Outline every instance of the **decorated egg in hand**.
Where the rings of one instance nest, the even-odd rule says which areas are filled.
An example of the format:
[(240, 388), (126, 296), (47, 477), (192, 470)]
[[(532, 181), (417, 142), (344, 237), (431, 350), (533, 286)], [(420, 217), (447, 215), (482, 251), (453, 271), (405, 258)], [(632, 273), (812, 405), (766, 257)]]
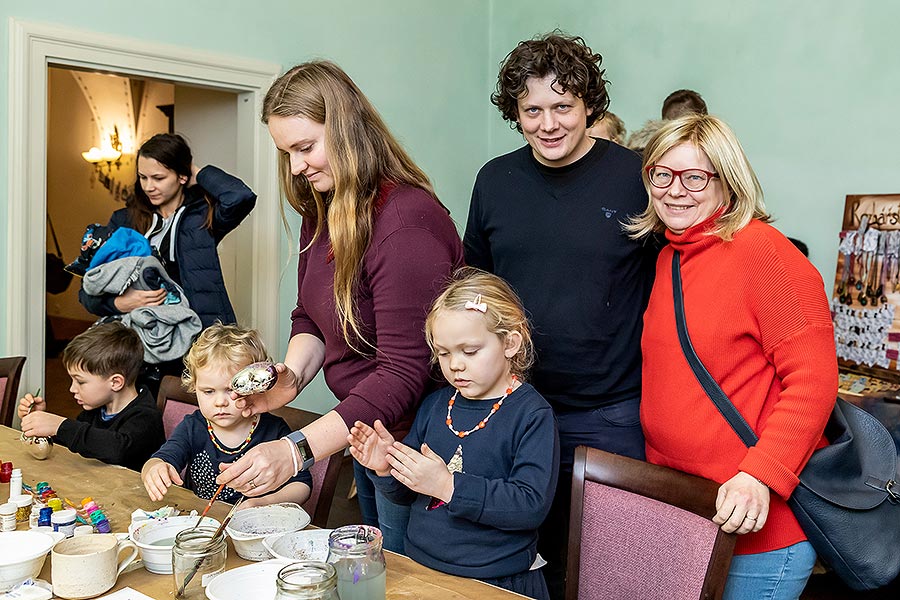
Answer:
[(237, 395), (246, 396), (264, 392), (271, 389), (275, 384), (277, 380), (277, 372), (273, 363), (269, 362), (257, 362), (249, 365), (238, 371), (233, 377), (231, 381), (231, 388)]
[(53, 443), (51, 438), (47, 437), (32, 437), (23, 435), (20, 438), (25, 445), (27, 450), (31, 456), (38, 460), (44, 460), (49, 457), (53, 448)]

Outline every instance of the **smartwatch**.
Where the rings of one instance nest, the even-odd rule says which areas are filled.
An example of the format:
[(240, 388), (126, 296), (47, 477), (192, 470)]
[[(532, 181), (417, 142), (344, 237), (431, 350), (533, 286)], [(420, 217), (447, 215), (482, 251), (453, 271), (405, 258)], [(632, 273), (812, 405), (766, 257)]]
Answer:
[(300, 467), (300, 471), (308, 471), (311, 466), (316, 462), (306, 437), (300, 430), (290, 433), (285, 437), (295, 445), (300, 457), (302, 463)]

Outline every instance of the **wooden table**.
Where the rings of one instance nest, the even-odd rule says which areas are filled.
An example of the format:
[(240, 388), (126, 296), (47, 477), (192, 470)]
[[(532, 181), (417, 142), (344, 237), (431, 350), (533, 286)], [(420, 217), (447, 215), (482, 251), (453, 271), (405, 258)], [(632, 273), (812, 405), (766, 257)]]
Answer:
[[(86, 496), (91, 496), (103, 507), (114, 532), (126, 532), (134, 509), (154, 510), (166, 505), (174, 506), (185, 512), (204, 509), (206, 502), (184, 488), (173, 486), (162, 503), (152, 502), (148, 497), (137, 472), (85, 458), (57, 445), (48, 460), (38, 461), (29, 455), (19, 438), (20, 431), (0, 426), (0, 459), (22, 469), (24, 482), (32, 486), (39, 481), (47, 481), (59, 495), (78, 503)], [(387, 574), (387, 598), (418, 600), (500, 600), (524, 597), (476, 580), (452, 576), (425, 567), (404, 556), (385, 551)], [(171, 575), (153, 575), (142, 568), (124, 572), (111, 592), (128, 586), (154, 598), (165, 599), (174, 597)], [(229, 539), (227, 570), (250, 563), (237, 556)], [(227, 514), (230, 505), (218, 501), (208, 514), (220, 520)], [(50, 562), (48, 558), (40, 577), (50, 582)], [(9, 498), (9, 484), (0, 484), (0, 499)], [(26, 529), (28, 524), (20, 524), (19, 529)]]

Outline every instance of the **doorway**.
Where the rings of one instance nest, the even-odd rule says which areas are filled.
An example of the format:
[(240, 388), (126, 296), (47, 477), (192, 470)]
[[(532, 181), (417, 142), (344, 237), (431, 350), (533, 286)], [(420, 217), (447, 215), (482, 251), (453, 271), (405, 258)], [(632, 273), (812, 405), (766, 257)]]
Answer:
[(278, 227), (278, 199), (274, 152), (256, 115), (263, 94), (281, 69), (276, 65), (231, 57), (213, 56), (188, 49), (152, 44), (58, 27), (11, 20), (9, 175), (9, 230), (8, 309), (0, 317), (5, 335), (5, 354), (22, 354), (28, 357), (21, 389), (28, 390), (45, 386), (45, 302), (35, 302), (33, 298), (46, 298), (45, 254), (53, 245), (46, 235), (48, 184), (48, 68), (52, 66), (133, 78), (164, 80), (176, 85), (230, 95), (234, 99), (233, 171), (258, 193), (257, 209), (235, 233), (243, 230), (243, 239), (233, 239), (242, 249), (241, 258), (245, 285), (232, 299), (242, 305), (242, 321), (260, 330), (265, 339), (277, 340), (277, 295), (269, 291), (278, 279), (278, 238), (270, 233)]

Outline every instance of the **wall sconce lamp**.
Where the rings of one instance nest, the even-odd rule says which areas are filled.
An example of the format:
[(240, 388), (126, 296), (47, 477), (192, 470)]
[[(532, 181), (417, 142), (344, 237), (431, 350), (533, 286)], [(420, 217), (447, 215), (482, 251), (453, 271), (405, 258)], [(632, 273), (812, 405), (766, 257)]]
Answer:
[(87, 151), (81, 153), (83, 159), (94, 166), (96, 179), (117, 198), (122, 193), (121, 184), (116, 183), (111, 177), (113, 165), (118, 169), (121, 164), (122, 146), (117, 126), (114, 126), (114, 131), (109, 136), (109, 141), (102, 143), (102, 148), (92, 147)]

